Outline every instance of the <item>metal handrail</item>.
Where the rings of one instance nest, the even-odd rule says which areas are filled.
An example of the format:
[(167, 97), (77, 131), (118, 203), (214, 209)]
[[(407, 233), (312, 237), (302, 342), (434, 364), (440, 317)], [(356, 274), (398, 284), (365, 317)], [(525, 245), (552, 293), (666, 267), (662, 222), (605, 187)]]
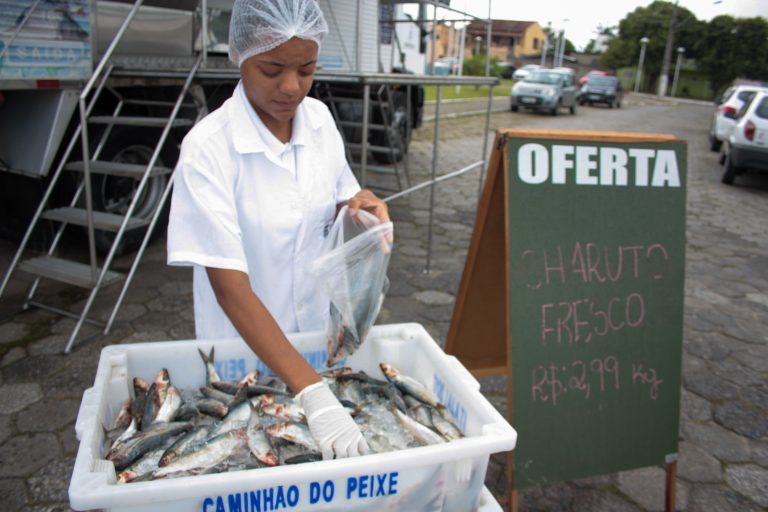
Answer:
[(95, 242), (95, 234), (93, 218), (93, 206), (91, 185), (90, 154), (88, 131), (88, 116), (86, 110), (86, 100), (91, 90), (110, 60), (117, 46), (122, 39), (130, 24), (136, 15), (144, 0), (135, 0), (133, 7), (126, 17), (99, 63), (96, 69), (81, 92), (78, 100), (80, 117), (85, 189), (86, 189), (86, 209), (89, 255), (92, 279), (96, 281), (99, 274), (97, 264)]
[(16, 38), (27, 23), (31, 17), (32, 13), (34, 12), (41, 0), (36, 0), (29, 10), (27, 14), (18, 27), (11, 36), (6, 45), (0, 52), (0, 61), (5, 54), (10, 48)]

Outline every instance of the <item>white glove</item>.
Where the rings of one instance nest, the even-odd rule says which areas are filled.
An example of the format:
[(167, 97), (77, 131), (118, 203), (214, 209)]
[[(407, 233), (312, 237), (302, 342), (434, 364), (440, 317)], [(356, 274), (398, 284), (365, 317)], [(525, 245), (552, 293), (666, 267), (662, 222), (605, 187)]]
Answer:
[(305, 412), (307, 423), (314, 439), (320, 448), (324, 460), (362, 455), (370, 453), (370, 449), (359, 428), (349, 414), (343, 407), (325, 382), (321, 381), (306, 387), (296, 396)]

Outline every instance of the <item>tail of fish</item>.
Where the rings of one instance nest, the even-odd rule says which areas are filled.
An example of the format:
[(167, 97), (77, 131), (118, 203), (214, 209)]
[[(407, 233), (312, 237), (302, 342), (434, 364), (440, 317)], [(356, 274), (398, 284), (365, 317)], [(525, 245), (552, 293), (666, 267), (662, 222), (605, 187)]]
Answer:
[(214, 363), (214, 348), (216, 347), (211, 347), (209, 354), (206, 356), (204, 352), (198, 348), (198, 351), (205, 365), (206, 369), (206, 383), (209, 387), (212, 382), (217, 382), (221, 380), (216, 371)]

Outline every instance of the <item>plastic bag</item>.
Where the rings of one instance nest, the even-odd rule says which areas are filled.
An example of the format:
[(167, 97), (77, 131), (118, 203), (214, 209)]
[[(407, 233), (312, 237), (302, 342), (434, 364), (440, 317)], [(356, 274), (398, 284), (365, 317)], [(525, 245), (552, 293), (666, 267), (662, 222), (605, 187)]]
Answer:
[(340, 211), (325, 240), (321, 256), (312, 262), (312, 270), (330, 298), (330, 314), (327, 332), (328, 367), (332, 366), (356, 351), (365, 339), (379, 312), (389, 285), (386, 275), (393, 239), (393, 226), (391, 222), (382, 224), (377, 217), (361, 209), (355, 216), (350, 215), (345, 205)]

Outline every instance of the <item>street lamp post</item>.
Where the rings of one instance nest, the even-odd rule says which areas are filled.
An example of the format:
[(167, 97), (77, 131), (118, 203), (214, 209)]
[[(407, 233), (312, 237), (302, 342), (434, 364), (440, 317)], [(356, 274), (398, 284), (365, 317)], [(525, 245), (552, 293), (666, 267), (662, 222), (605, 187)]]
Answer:
[(685, 49), (684, 47), (678, 47), (677, 50), (678, 55), (676, 63), (675, 70), (671, 92), (671, 96), (676, 96), (677, 89), (680, 69), (681, 63)]
[(640, 39), (641, 47), (638, 66), (636, 73), (634, 91), (635, 93), (639, 92), (640, 82), (641, 82), (643, 65), (645, 55), (646, 47), (650, 40), (648, 37), (645, 36)]
[(475, 39), (475, 55), (479, 55), (481, 46), (482, 38), (481, 36), (476, 36)]

